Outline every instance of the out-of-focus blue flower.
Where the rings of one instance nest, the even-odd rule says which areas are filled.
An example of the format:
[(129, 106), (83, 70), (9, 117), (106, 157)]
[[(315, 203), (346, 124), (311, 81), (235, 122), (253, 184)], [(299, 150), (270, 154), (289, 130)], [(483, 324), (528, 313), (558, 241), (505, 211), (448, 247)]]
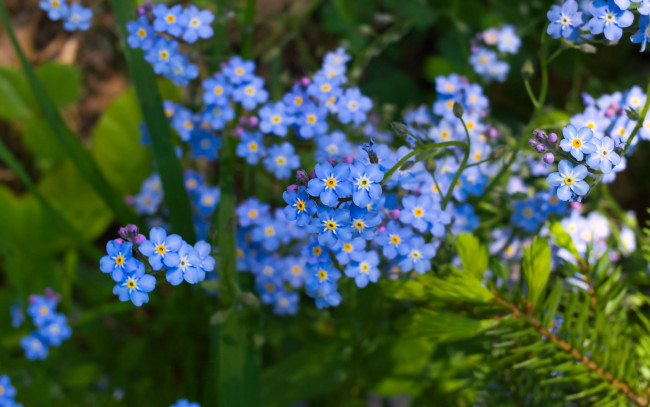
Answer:
[(305, 187), (301, 186), (296, 192), (287, 190), (283, 194), (283, 198), (288, 205), (284, 208), (284, 213), (287, 219), (291, 221), (295, 220), (297, 225), (302, 227), (308, 225), (312, 216), (316, 213), (316, 203), (310, 199)]
[(323, 293), (328, 293), (336, 290), (336, 283), (342, 275), (329, 261), (325, 262), (321, 262), (307, 266), (308, 270), (308, 276), (305, 283), (308, 291), (318, 290)]
[(85, 31), (89, 29), (91, 24), (91, 19), (94, 13), (88, 8), (86, 8), (77, 3), (73, 3), (70, 7), (67, 15), (63, 24), (63, 28), (68, 31), (74, 31), (76, 30)]
[(198, 188), (196, 194), (194, 198), (194, 204), (197, 210), (200, 215), (206, 217), (211, 215), (215, 210), (220, 199), (220, 190), (218, 186), (212, 187), (207, 186), (203, 186)]
[(46, 12), (47, 12), (49, 19), (55, 21), (66, 17), (69, 12), (69, 8), (65, 0), (41, 0), (39, 4), (40, 8)]
[(295, 315), (298, 310), (299, 297), (298, 293), (292, 292), (288, 292), (284, 290), (279, 290), (275, 297), (274, 306), (274, 313), (281, 315)]
[(370, 251), (368, 252), (364, 252), (356, 259), (346, 267), (345, 272), (346, 276), (350, 278), (354, 278), (356, 284), (359, 288), (363, 288), (370, 282), (376, 283), (378, 281), (380, 274), (378, 267), (379, 263), (379, 255), (374, 251)]
[(306, 102), (300, 111), (295, 123), (298, 127), (298, 135), (304, 139), (310, 139), (325, 134), (328, 130), (328, 125), (326, 120), (327, 114), (327, 110), (323, 107), (318, 106), (311, 102)]
[(243, 84), (248, 82), (252, 82), (258, 78), (254, 76), (255, 66), (255, 61), (245, 61), (239, 56), (233, 56), (224, 67), (222, 71), (231, 83), (235, 85)]
[(297, 169), (300, 165), (300, 158), (295, 154), (295, 150), (292, 144), (285, 142), (280, 145), (272, 145), (268, 150), (268, 156), (263, 161), (264, 165), (269, 171), (273, 172), (278, 179), (283, 179), (288, 178), (293, 170)]
[(24, 349), (26, 358), (29, 360), (42, 360), (46, 358), (49, 353), (48, 344), (35, 333), (32, 334), (25, 336), (21, 339), (21, 346)]
[(259, 114), (260, 120), (259, 127), (262, 132), (266, 134), (271, 133), (281, 137), (285, 137), (289, 128), (293, 123), (293, 117), (287, 114), (285, 110), (285, 106), (283, 102), (276, 102), (276, 103), (264, 106), (260, 109)]
[(425, 243), (424, 239), (420, 236), (413, 236), (408, 243), (408, 253), (400, 260), (399, 265), (400, 269), (404, 272), (415, 270), (419, 275), (431, 269), (431, 259), (436, 255), (436, 249), (434, 244), (430, 243)]
[(200, 267), (201, 261), (198, 254), (194, 248), (186, 242), (182, 242), (181, 246), (178, 252), (179, 262), (177, 266), (169, 268), (166, 274), (166, 278), (169, 283), (175, 286), (180, 284), (184, 280), (191, 284), (195, 284), (205, 279), (205, 271)]
[(304, 283), (307, 276), (306, 265), (304, 257), (289, 257), (285, 259), (285, 266), (282, 272), (283, 274), (283, 279), (291, 285), (292, 287), (297, 289), (303, 286)]
[(204, 88), (203, 99), (204, 103), (208, 105), (215, 105), (224, 106), (228, 104), (230, 100), (229, 99), (232, 94), (233, 90), (232, 86), (227, 81), (224, 75), (216, 75), (216, 76), (205, 79), (202, 84), (203, 90)]
[(16, 394), (16, 390), (11, 384), (9, 377), (6, 375), (0, 375), (0, 405), (4, 406), (7, 403), (10, 407), (13, 406), (11, 403)]
[(386, 224), (386, 228), (378, 233), (377, 237), (375, 240), (382, 248), (382, 254), (389, 259), (393, 259), (399, 255), (405, 255), (408, 251), (408, 242), (413, 234), (412, 229), (405, 227), (404, 228), (400, 227), (398, 223), (394, 221), (391, 221)]
[(372, 107), (372, 101), (367, 97), (361, 94), (360, 90), (357, 88), (349, 88), (341, 95), (337, 102), (336, 107), (338, 117), (342, 124), (352, 123), (356, 126), (359, 126), (367, 120), (367, 113)]
[[(634, 43), (641, 43), (641, 52), (644, 52), (647, 44), (648, 40), (650, 40), (650, 17), (647, 15), (642, 15), (639, 20), (639, 28), (637, 32), (630, 37), (631, 41)], [(650, 5), (650, 1), (648, 4)]]
[(217, 160), (219, 148), (221, 147), (221, 138), (209, 131), (199, 130), (193, 133), (190, 143), (192, 148), (192, 153), (195, 158), (204, 158), (210, 161)]
[(376, 234), (377, 227), (381, 221), (381, 217), (379, 212), (371, 212), (365, 207), (359, 207), (355, 205), (350, 205), (350, 219), (351, 217), (350, 225), (354, 235), (358, 235), (367, 240), (371, 240)]
[(261, 244), (264, 249), (270, 252), (273, 252), (279, 248), (281, 239), (286, 239), (286, 236), (282, 236), (283, 234), (284, 225), (280, 222), (271, 218), (261, 219), (261, 221), (253, 228), (251, 235), (253, 241)]
[(354, 259), (358, 258), (358, 257), (366, 248), (367, 244), (366, 240), (360, 237), (356, 237), (349, 242), (339, 244), (337, 248), (335, 249), (337, 262), (341, 265), (345, 265)]
[(501, 28), (499, 35), (499, 39), (498, 42), (497, 47), (500, 52), (505, 52), (513, 54), (517, 53), (521, 44), (520, 38), (516, 35), (515, 31), (514, 26), (510, 25), (506, 25)]
[(127, 39), (127, 44), (132, 48), (140, 48), (144, 51), (148, 51), (153, 46), (155, 34), (146, 16), (142, 15), (135, 21), (129, 21), (126, 26), (129, 35)]
[(182, 36), (183, 40), (190, 44), (196, 42), (197, 39), (208, 39), (214, 34), (211, 25), (214, 20), (214, 16), (210, 10), (200, 10), (194, 5), (189, 5), (179, 17), (179, 24), (184, 30)]
[(344, 156), (349, 155), (352, 151), (352, 144), (346, 140), (346, 135), (342, 131), (336, 130), (329, 135), (321, 136), (316, 138), (316, 142), (318, 149), (315, 154), (316, 160), (320, 162), (333, 158), (334, 159), (341, 160)]
[(173, 404), (169, 407), (200, 407), (200, 404), (195, 402), (191, 402), (184, 398), (178, 400)]
[(30, 304), (28, 308), (28, 313), (31, 317), (34, 323), (38, 327), (42, 326), (51, 320), (56, 313), (55, 310), (57, 303), (57, 299), (41, 296), (35, 296), (32, 298), (30, 298)]
[(518, 227), (521, 227), (525, 231), (531, 233), (536, 231), (541, 222), (545, 220), (544, 214), (539, 210), (538, 203), (533, 199), (529, 199), (529, 200), (513, 201), (514, 212), (511, 219), (513, 224)]
[(605, 174), (612, 172), (612, 166), (617, 166), (620, 162), (620, 157), (614, 150), (615, 147), (614, 142), (610, 137), (604, 137), (601, 140), (595, 139), (591, 142), (596, 146), (596, 150), (587, 158), (586, 162), (588, 166), (595, 169), (600, 169)]
[(260, 159), (266, 155), (266, 149), (263, 143), (263, 138), (262, 134), (258, 132), (252, 133), (244, 132), (241, 137), (240, 143), (236, 146), (236, 153), (238, 157), (246, 158), (247, 163), (253, 165), (257, 164)]
[(48, 322), (39, 328), (38, 333), (48, 344), (55, 346), (60, 346), (63, 341), (71, 336), (71, 330), (67, 323), (67, 318), (61, 314), (55, 314)]
[(208, 106), (202, 113), (202, 122), (209, 123), (210, 127), (214, 130), (221, 130), (225, 127), (227, 123), (234, 119), (235, 115), (234, 109), (229, 105), (220, 106), (218, 105), (214, 105), (212, 106)]
[(341, 95), (342, 91), (340, 87), (343, 80), (341, 76), (329, 77), (322, 73), (317, 73), (313, 78), (312, 83), (307, 88), (307, 94), (317, 99), (321, 103), (325, 104), (330, 103), (335, 103)]
[(268, 92), (264, 88), (264, 80), (254, 75), (248, 82), (237, 87), (233, 94), (233, 100), (242, 104), (243, 107), (249, 110), (253, 110), (259, 104), (263, 104), (267, 102), (269, 96)]
[(182, 10), (182, 5), (178, 4), (169, 8), (164, 4), (157, 4), (153, 9), (154, 20), (153, 23), (153, 29), (157, 32), (165, 32), (174, 37), (179, 37), (182, 32), (182, 27), (179, 20)]
[(236, 208), (236, 214), (238, 218), (239, 225), (244, 228), (253, 225), (259, 224), (270, 217), (270, 205), (262, 203), (255, 197), (250, 197)]

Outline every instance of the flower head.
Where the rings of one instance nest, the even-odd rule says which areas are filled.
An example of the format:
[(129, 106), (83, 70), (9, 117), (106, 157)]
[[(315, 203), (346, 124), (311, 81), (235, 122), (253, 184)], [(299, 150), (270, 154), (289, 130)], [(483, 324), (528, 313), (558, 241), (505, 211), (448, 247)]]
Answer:
[(589, 185), (583, 179), (589, 174), (587, 168), (583, 165), (578, 165), (574, 168), (568, 160), (562, 160), (558, 165), (558, 172), (551, 173), (547, 178), (547, 183), (552, 187), (557, 187), (557, 195), (560, 200), (565, 201), (571, 199), (573, 195), (582, 196), (586, 194), (589, 190)]

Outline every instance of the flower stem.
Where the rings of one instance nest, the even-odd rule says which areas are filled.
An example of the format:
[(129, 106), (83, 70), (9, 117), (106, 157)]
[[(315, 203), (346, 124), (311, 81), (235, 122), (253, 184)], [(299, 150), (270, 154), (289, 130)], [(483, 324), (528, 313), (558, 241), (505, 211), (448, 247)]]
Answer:
[(465, 153), (463, 160), (459, 169), (455, 174), (449, 187), (447, 192), (444, 197), (441, 204), (441, 207), (444, 211), (451, 197), (453, 190), (459, 179), (462, 173), (467, 167), (467, 162), (469, 158), (471, 143), (471, 138), (468, 129), (464, 120), (462, 117), (458, 117), (462, 124), (466, 134)]

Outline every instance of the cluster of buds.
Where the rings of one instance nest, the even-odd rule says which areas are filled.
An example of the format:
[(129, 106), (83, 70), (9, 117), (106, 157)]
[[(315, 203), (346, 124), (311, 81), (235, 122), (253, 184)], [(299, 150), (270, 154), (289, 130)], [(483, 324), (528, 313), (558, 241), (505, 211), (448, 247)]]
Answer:
[(118, 234), (121, 238), (115, 239), (120, 245), (125, 241), (131, 242), (136, 249), (140, 244), (146, 240), (146, 237), (142, 234), (140, 234), (137, 225), (130, 224), (124, 227), (120, 227)]
[(533, 136), (529, 140), (529, 145), (534, 148), (537, 153), (544, 154), (542, 158), (545, 163), (549, 165), (553, 163), (555, 159), (555, 155), (558, 151), (557, 146), (558, 137), (556, 133), (551, 133), (547, 135), (544, 131), (537, 129), (533, 130)]

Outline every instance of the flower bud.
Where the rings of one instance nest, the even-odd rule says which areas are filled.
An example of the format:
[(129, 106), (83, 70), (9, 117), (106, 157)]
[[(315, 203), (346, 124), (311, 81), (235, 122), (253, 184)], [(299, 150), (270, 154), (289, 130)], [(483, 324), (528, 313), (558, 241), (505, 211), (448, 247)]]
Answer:
[(289, 191), (296, 192), (298, 190), (298, 186), (294, 184), (293, 184), (286, 186), (286, 190)]
[(572, 209), (577, 210), (581, 208), (582, 207), (582, 203), (580, 202), (571, 202), (570, 205)]
[(333, 158), (330, 158), (326, 160), (333, 166), (331, 167), (334, 167), (339, 163), (337, 159)]
[(248, 120), (248, 122), (249, 126), (254, 127), (258, 125), (259, 123), (259, 118), (256, 116), (251, 116)]
[(391, 122), (390, 125), (394, 132), (399, 136), (404, 136), (408, 134), (409, 132), (408, 128), (405, 124), (397, 122)]
[(548, 139), (549, 143), (554, 144), (558, 141), (558, 135), (555, 133), (551, 133), (548, 135)]
[(453, 115), (454, 113), (455, 117), (460, 118), (463, 116), (464, 112), (463, 106), (459, 103), (458, 102), (454, 102), (453, 109)]
[(611, 107), (607, 108), (604, 114), (606, 118), (612, 118), (616, 115), (616, 111)]
[(549, 165), (553, 164), (555, 158), (553, 154), (554, 153), (549, 152), (543, 155), (543, 162)]
[(538, 144), (535, 148), (538, 153), (543, 153), (546, 149), (544, 145), (542, 144)]
[(302, 170), (298, 170), (296, 173), (297, 182), (299, 186), (306, 186), (308, 183), (310, 179), (306, 171)]
[(537, 129), (539, 130), (534, 131), (533, 133), (535, 137), (539, 142), (543, 143), (547, 141), (548, 140), (548, 136), (544, 131)]
[(534, 68), (532, 63), (530, 60), (526, 60), (522, 67), (521, 72), (523, 78), (526, 79), (530, 79), (534, 74)]
[(528, 143), (531, 147), (536, 148), (536, 146), (540, 143), (534, 138), (530, 138), (528, 142)]
[(236, 136), (240, 136), (244, 133), (244, 129), (240, 127), (237, 127), (235, 130), (235, 134)]
[(311, 79), (307, 77), (302, 77), (300, 81), (300, 84), (304, 87), (308, 86), (311, 82)]
[(400, 216), (401, 212), (399, 209), (394, 209), (390, 211), (390, 214), (393, 219), (398, 220)]
[(134, 243), (135, 245), (139, 245), (143, 243), (146, 239), (146, 237), (142, 234), (138, 234), (135, 236)]
[(488, 136), (493, 139), (496, 138), (500, 135), (499, 131), (495, 128), (494, 127), (490, 127), (488, 130)]
[(315, 174), (315, 170), (312, 170), (311, 175), (311, 179), (313, 179), (317, 177), (316, 172)]
[(116, 238), (115, 240), (114, 238), (114, 242), (119, 243), (117, 244), (122, 245), (124, 242), (124, 240), (120, 238)]
[(590, 44), (584, 43), (582, 44), (580, 44), (577, 48), (581, 51), (585, 53), (592, 54), (596, 53), (596, 47)]
[(344, 163), (351, 164), (354, 162), (354, 157), (350, 155), (345, 155), (342, 160)]
[(629, 109), (625, 111), (627, 115), (628, 118), (633, 121), (638, 121), (640, 120), (640, 116), (637, 110), (632, 108)]

